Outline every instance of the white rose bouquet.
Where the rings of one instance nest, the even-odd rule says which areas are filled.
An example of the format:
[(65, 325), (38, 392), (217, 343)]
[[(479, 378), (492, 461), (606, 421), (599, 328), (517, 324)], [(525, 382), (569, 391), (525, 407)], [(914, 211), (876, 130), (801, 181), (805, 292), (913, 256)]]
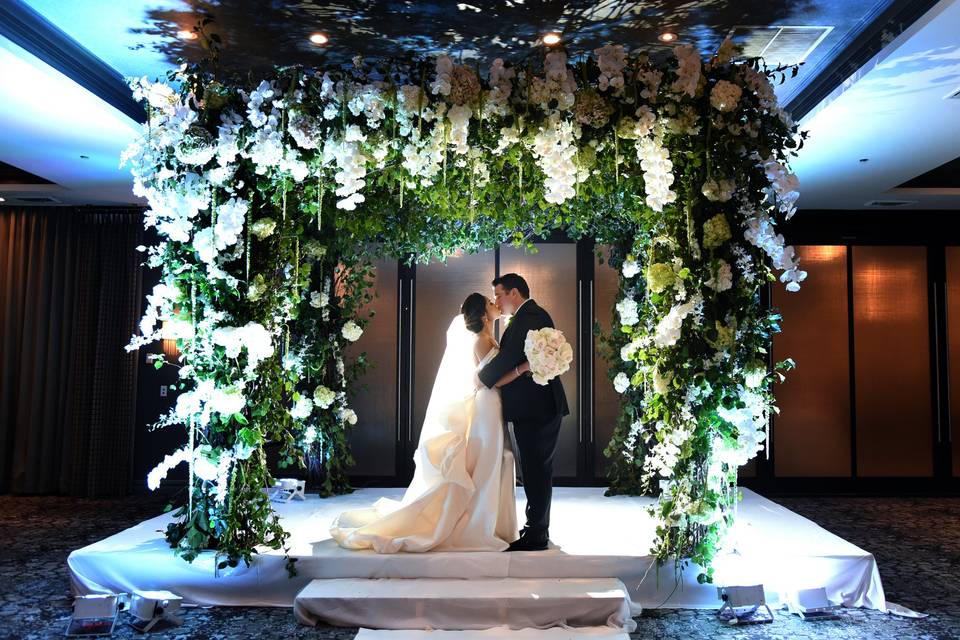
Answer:
[(544, 328), (537, 330), (532, 330), (527, 333), (524, 350), (529, 363), (534, 382), (541, 385), (545, 385), (552, 379), (567, 371), (573, 358), (572, 346), (566, 341), (562, 332), (552, 328)]

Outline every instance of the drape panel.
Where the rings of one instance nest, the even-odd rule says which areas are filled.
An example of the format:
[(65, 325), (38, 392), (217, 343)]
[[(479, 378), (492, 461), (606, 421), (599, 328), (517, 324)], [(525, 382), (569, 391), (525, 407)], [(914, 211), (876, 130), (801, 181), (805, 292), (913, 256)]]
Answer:
[(0, 492), (27, 493), (58, 493), (90, 497), (123, 495), (129, 491), (133, 444), (137, 359), (123, 350), (136, 325), (141, 305), (141, 256), (135, 249), (142, 239), (142, 218), (138, 211), (55, 208), (19, 210), (0, 207)]

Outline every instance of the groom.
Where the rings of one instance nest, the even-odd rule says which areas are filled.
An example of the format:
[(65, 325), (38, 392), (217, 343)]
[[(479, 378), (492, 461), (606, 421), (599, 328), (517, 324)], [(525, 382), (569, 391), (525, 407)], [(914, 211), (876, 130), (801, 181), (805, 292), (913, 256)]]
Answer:
[[(501, 388), (504, 421), (513, 422), (524, 488), (527, 497), (526, 525), (521, 531), (520, 538), (511, 544), (507, 551), (533, 551), (546, 549), (549, 541), (548, 531), (552, 492), (552, 468), (561, 420), (569, 411), (560, 378), (554, 378), (545, 386), (536, 384), (529, 375), (523, 375)], [(479, 380), (490, 389), (502, 376), (513, 370), (526, 360), (524, 349), (527, 333), (532, 330), (555, 327), (548, 313), (529, 298), (529, 288), (525, 280), (517, 274), (509, 273), (493, 280), (496, 305), (503, 316), (512, 316), (502, 336), (499, 353), (478, 373)]]

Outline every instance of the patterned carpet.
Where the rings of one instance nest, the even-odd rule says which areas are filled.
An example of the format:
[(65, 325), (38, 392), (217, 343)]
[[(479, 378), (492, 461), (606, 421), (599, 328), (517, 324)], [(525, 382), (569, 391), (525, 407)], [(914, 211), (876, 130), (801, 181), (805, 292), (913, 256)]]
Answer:
[[(806, 624), (797, 617), (779, 611), (773, 624), (739, 628), (722, 625), (710, 611), (674, 610), (647, 610), (639, 619), (634, 638), (682, 639), (695, 638), (820, 639), (937, 640), (960, 637), (960, 498), (876, 498), (822, 497), (781, 499), (777, 501), (876, 555), (888, 600), (930, 614), (927, 619), (913, 620), (862, 610), (844, 611), (841, 620)], [(0, 496), (0, 632), (0, 638), (62, 638), (71, 609), (66, 556), (71, 551), (156, 514), (163, 504), (155, 499), (91, 500)], [(156, 638), (211, 639), (281, 638), (352, 639), (356, 629), (324, 628), (311, 629), (298, 625), (289, 609), (242, 608), (188, 609), (183, 626), (149, 635)], [(117, 638), (143, 637), (128, 627), (118, 627)]]

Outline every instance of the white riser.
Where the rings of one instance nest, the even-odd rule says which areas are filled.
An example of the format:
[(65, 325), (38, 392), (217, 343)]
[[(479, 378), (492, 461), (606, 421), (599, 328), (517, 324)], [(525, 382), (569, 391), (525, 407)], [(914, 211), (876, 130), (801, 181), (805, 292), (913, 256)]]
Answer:
[(629, 640), (629, 633), (608, 627), (591, 627), (572, 629), (557, 628), (512, 630), (506, 626), (483, 630), (463, 630), (459, 631), (443, 630), (428, 631), (418, 630), (379, 630), (361, 629), (354, 640), (498, 640), (502, 639), (517, 640)]
[(332, 625), (401, 630), (476, 630), (504, 626), (514, 629), (545, 628), (557, 626), (586, 627), (604, 626), (624, 628), (632, 626), (627, 590), (621, 581), (613, 578), (583, 579), (506, 579), (477, 580), (435, 579), (348, 579), (314, 580), (297, 595), (294, 606), (296, 616), (303, 624), (314, 625), (320, 622)]

